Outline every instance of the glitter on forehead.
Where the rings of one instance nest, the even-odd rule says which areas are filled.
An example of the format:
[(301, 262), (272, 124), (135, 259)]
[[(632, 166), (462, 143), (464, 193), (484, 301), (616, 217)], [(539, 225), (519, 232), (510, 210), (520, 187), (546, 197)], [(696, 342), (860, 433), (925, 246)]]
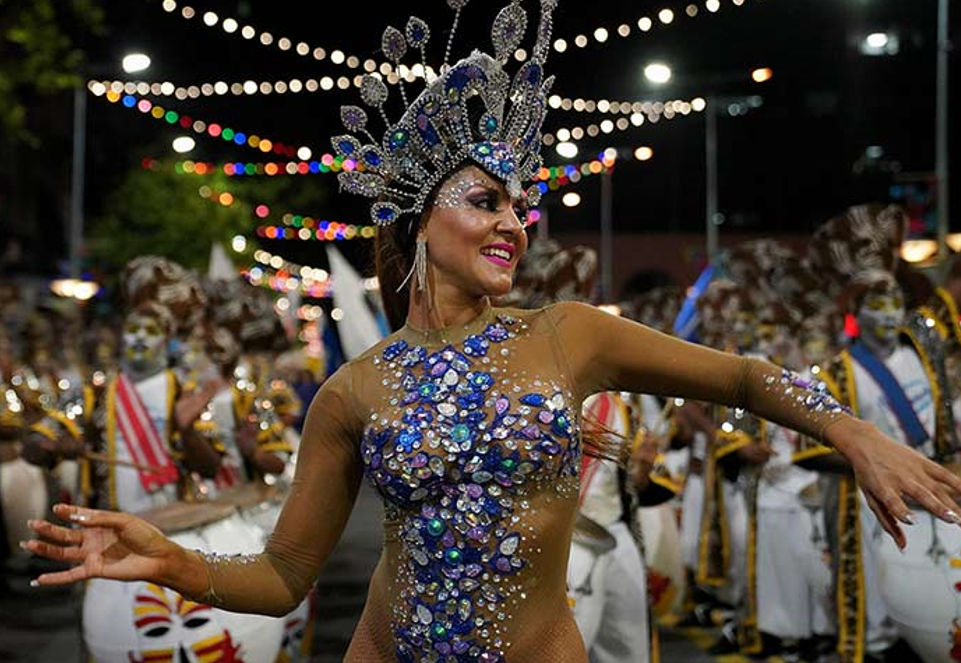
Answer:
[(435, 207), (443, 209), (454, 209), (471, 207), (463, 197), (471, 188), (479, 185), (494, 189), (497, 185), (488, 177), (481, 175), (469, 169), (465, 169), (442, 186), (435, 199)]

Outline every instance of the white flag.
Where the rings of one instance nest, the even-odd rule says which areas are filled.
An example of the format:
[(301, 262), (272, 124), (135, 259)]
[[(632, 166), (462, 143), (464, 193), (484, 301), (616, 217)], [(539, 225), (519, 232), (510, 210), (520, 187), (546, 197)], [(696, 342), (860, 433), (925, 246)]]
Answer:
[(382, 331), (368, 303), (363, 279), (331, 242), (326, 247), (330, 268), (330, 272), (333, 285), (332, 290), (334, 305), (343, 311), (343, 319), (337, 322), (337, 326), (345, 359), (350, 360), (358, 356), (383, 338)]
[(227, 252), (219, 242), (212, 244), (208, 268), (208, 277), (213, 280), (219, 280), (234, 281), (238, 276), (239, 272), (228, 256)]

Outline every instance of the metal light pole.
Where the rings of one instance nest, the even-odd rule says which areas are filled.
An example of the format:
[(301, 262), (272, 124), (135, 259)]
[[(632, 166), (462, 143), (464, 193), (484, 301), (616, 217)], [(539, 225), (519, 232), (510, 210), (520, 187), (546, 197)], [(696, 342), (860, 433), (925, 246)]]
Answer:
[(948, 255), (948, 248), (946, 238), (949, 231), (949, 195), (948, 96), (948, 87), (949, 51), (951, 46), (949, 40), (949, 0), (939, 0), (938, 29), (937, 43), (938, 49), (937, 60), (936, 111), (936, 168), (937, 190), (937, 219), (939, 258), (943, 261)]
[[(73, 131), (70, 211), (68, 237), (69, 277), (73, 279), (81, 279), (82, 259), (84, 240), (84, 208), (87, 110), (87, 76), (106, 72), (110, 68), (100, 65), (90, 65), (81, 72), (83, 79), (82, 84), (74, 89), (73, 100)], [(128, 74), (143, 71), (150, 67), (150, 58), (142, 53), (134, 53), (124, 56), (122, 68)]]
[(609, 301), (613, 296), (613, 232), (612, 209), (613, 194), (612, 173), (608, 170), (601, 175), (601, 197), (600, 250), (601, 275), (600, 282), (600, 293), (603, 301)]
[(87, 95), (86, 85), (84, 81), (84, 85), (75, 87), (73, 97), (73, 142), (69, 228), (68, 232), (69, 278), (80, 279), (81, 273), (84, 226), (84, 198), (85, 176)]
[(717, 222), (718, 208), (718, 169), (717, 146), (717, 114), (715, 108), (718, 101), (714, 98), (708, 98), (705, 110), (706, 202), (706, 246), (708, 261), (713, 264), (717, 256), (719, 248), (719, 230)]

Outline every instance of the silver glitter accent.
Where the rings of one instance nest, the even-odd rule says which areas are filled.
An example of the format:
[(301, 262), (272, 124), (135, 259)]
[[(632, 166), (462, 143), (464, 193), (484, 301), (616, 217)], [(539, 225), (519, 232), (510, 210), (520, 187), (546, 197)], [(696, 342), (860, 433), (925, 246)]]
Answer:
[(475, 186), (494, 186), (489, 178), (469, 177), (470, 173), (464, 172), (453, 178), (440, 189), (434, 202), (435, 207), (442, 209), (457, 209), (470, 208), (471, 204), (464, 200), (464, 195)]

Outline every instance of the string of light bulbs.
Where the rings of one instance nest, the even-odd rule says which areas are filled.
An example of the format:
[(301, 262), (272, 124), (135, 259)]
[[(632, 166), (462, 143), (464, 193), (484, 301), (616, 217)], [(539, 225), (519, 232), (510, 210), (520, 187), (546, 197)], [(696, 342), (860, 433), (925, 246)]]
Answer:
[(542, 139), (543, 145), (550, 146), (559, 143), (567, 143), (581, 140), (586, 136), (593, 138), (603, 134), (610, 134), (616, 131), (623, 132), (641, 126), (646, 122), (653, 123), (659, 122), (662, 117), (666, 120), (671, 120), (678, 116), (684, 116), (701, 112), (706, 108), (706, 104), (678, 101), (671, 102), (653, 102), (652, 113), (646, 116), (641, 113), (633, 113), (628, 117), (621, 117), (616, 120), (605, 119), (599, 123), (593, 123), (585, 127), (581, 126), (565, 127), (544, 134)]
[(296, 276), (292, 273), (284, 270), (271, 270), (258, 265), (241, 271), (241, 275), (252, 285), (268, 288), (273, 291), (287, 294), (295, 291), (309, 298), (322, 299), (330, 297), (332, 288), (330, 280), (322, 282), (309, 282)]
[[(172, 166), (177, 174), (192, 175), (207, 175), (219, 172), (229, 177), (276, 176), (286, 176), (337, 173), (343, 170), (363, 170), (362, 165), (351, 160), (330, 154), (325, 154), (318, 160), (256, 163), (258, 162), (230, 162), (219, 165), (214, 163), (189, 160), (178, 161)], [(151, 160), (152, 163), (157, 163), (159, 167), (163, 167), (160, 161)]]
[[(104, 96), (111, 104), (121, 103), (124, 107), (137, 110), (156, 119), (165, 121), (171, 125), (177, 125), (186, 130), (191, 130), (200, 135), (204, 135), (256, 149), (263, 153), (271, 153), (291, 158), (310, 159), (314, 152), (307, 146), (298, 147), (265, 138), (255, 134), (248, 134), (223, 125), (194, 118), (171, 109), (167, 109), (144, 98), (133, 95), (124, 94), (108, 88), (97, 82), (92, 82), (88, 87), (91, 93), (99, 97)], [(345, 170), (349, 161), (351, 170), (357, 165), (349, 160), (344, 162)]]
[[(660, 9), (653, 17), (645, 15), (638, 18), (634, 24), (622, 23), (615, 29), (610, 30), (606, 27), (600, 26), (589, 32), (593, 40), (584, 33), (579, 34), (570, 41), (563, 38), (554, 39), (553, 47), (556, 52), (563, 53), (567, 51), (573, 46), (580, 49), (586, 48), (591, 43), (602, 45), (610, 41), (613, 37), (628, 38), (635, 34), (645, 34), (658, 27), (665, 27), (673, 24), (680, 17), (694, 18), (701, 14), (701, 5), (706, 12), (713, 14), (720, 11), (724, 3), (720, 0), (704, 0), (700, 2), (691, 2), (686, 5), (683, 10), (675, 10), (667, 7)], [(724, 0), (734, 6), (739, 7), (745, 4), (747, 0)]]
[(630, 116), (635, 114), (654, 115), (662, 114), (668, 109), (679, 113), (685, 104), (690, 105), (692, 110), (699, 112), (704, 110), (707, 106), (707, 101), (701, 96), (693, 98), (689, 101), (681, 100), (653, 101), (637, 101), (631, 102), (602, 99), (596, 100), (562, 97), (558, 95), (553, 95), (548, 98), (548, 105), (555, 110)]
[[(335, 66), (372, 73), (378, 72), (385, 76), (388, 83), (396, 84), (402, 79), (413, 82), (417, 77), (424, 78), (425, 72), (429, 79), (433, 73), (429, 67), (426, 71), (422, 68), (401, 66), (396, 69), (390, 62), (378, 62), (369, 58), (362, 61), (358, 56), (346, 54), (342, 50), (313, 46), (304, 41), (296, 43), (286, 37), (275, 37), (271, 32), (259, 29), (249, 24), (242, 26), (237, 19), (230, 17), (220, 17), (216, 12), (206, 11), (201, 14), (193, 7), (189, 5), (178, 6), (177, 0), (163, 0), (162, 7), (164, 11), (171, 14), (178, 13), (184, 20), (191, 21), (199, 16), (204, 26), (210, 29), (215, 29), (219, 26), (226, 34), (237, 35), (248, 41), (255, 41), (266, 47), (274, 46), (284, 52), (292, 52), (302, 57), (309, 58), (319, 62), (327, 60)], [(338, 79), (337, 86), (341, 89), (350, 88), (351, 78), (345, 76)], [(347, 81), (343, 86), (341, 80)]]

